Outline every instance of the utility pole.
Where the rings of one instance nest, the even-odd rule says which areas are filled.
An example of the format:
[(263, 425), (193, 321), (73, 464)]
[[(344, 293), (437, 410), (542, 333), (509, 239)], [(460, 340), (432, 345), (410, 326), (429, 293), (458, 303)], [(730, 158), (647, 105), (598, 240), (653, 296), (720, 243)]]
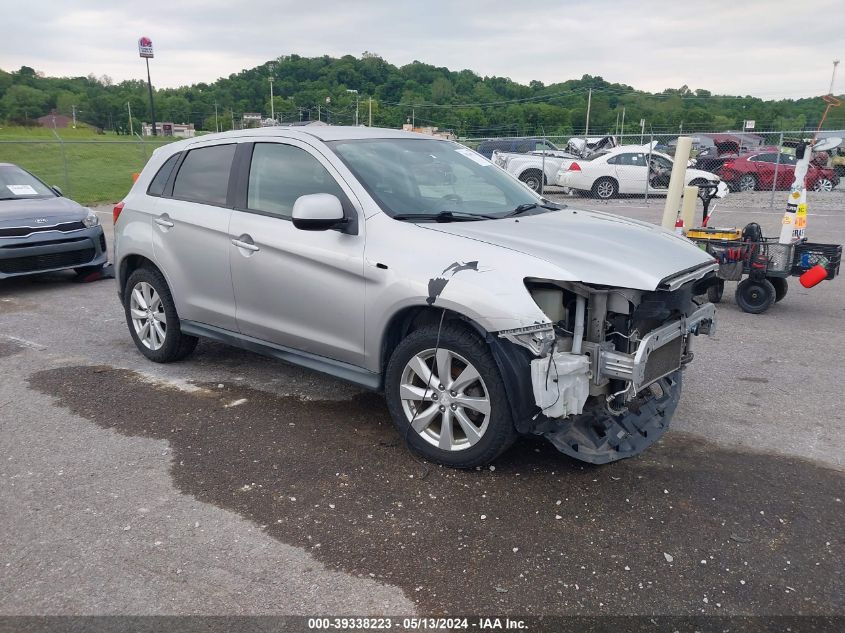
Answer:
[(77, 125), (77, 116), (76, 118), (77, 111), (77, 107), (76, 105), (72, 105), (72, 109), (73, 127), (75, 129)]
[(274, 82), (273, 76), (269, 77), (270, 93), (270, 100), (271, 118), (275, 121), (275, 116), (273, 98), (273, 80)]
[(322, 104), (318, 103), (318, 121), (321, 121), (321, 105)]
[(833, 70), (829, 89), (828, 94), (833, 95), (834, 84), (837, 67), (841, 60), (833, 60)]
[(215, 126), (216, 132), (220, 132), (218, 117), (218, 106), (217, 102), (214, 103), (215, 113)]
[(644, 130), (645, 120), (644, 118), (641, 118), (640, 122), (641, 128), (641, 136), (640, 145), (643, 145)]
[(625, 111), (625, 107), (623, 107), (622, 117), (621, 121), (620, 136), (622, 138), (624, 137), (624, 133)]
[(412, 132), (415, 127), (415, 108), (412, 107)]
[(368, 126), (372, 128), (372, 97), (369, 98), (369, 103), (368, 107), (369, 111), (368, 116)]
[(129, 101), (127, 101), (128, 114), (129, 120), (130, 131), (130, 135), (134, 136), (134, 131), (132, 117), (131, 109), (131, 105)]
[(233, 131), (235, 128), (235, 121), (233, 109), (234, 108), (230, 108), (230, 112), (232, 129)]
[(588, 94), (588, 100), (586, 113), (585, 132), (584, 136), (585, 142), (585, 146), (587, 141), (589, 128), (589, 124), (591, 104), (591, 100), (592, 88), (590, 88)]
[(359, 124), (359, 95), (358, 90), (354, 89), (347, 89), (347, 93), (354, 93), (356, 101), (355, 116), (355, 126), (357, 127)]

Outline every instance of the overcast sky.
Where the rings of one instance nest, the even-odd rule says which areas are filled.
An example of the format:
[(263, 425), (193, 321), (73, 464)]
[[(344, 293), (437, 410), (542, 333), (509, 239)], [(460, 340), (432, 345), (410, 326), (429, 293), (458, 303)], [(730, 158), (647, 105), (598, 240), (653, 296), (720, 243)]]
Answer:
[[(651, 91), (684, 85), (723, 94), (750, 94), (767, 98), (809, 96), (827, 93), (833, 60), (845, 56), (845, 7), (840, 0), (701, 0), (697, 2), (613, 0), (526, 2), (522, 1), (376, 0), (357, 2), (346, 0), (251, 0), (247, 2), (200, 0), (42, 0), (9, 6), (3, 13), (3, 36), (0, 40), (0, 69), (15, 70), (24, 64), (52, 76), (108, 75), (115, 81), (146, 78), (144, 65), (137, 52), (137, 38), (144, 34), (154, 41), (156, 58), (151, 63), (153, 83), (160, 88), (213, 80), (292, 52), (305, 56), (352, 54), (358, 56), (367, 49), (400, 66), (416, 59), (455, 70), (468, 68), (482, 75), (506, 76), (523, 83), (535, 79), (552, 83), (591, 74)], [(836, 92), (845, 90), (845, 71), (841, 72)]]

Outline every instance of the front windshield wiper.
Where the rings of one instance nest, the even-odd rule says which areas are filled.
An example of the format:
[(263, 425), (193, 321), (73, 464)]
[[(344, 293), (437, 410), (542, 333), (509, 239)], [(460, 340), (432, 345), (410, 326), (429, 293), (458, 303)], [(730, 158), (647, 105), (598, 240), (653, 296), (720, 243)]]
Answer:
[(483, 214), (479, 214), (457, 211), (443, 211), (436, 213), (422, 213), (420, 214), (412, 213), (392, 215), (393, 219), (402, 221), (413, 220), (431, 221), (443, 223), (457, 221), (473, 221), (489, 219), (499, 219), (498, 216)]
[(518, 206), (508, 213), (500, 217), (512, 217), (520, 215), (536, 208), (541, 208), (549, 210), (559, 210), (565, 207), (558, 205), (553, 207), (551, 204), (529, 203), (518, 205)]

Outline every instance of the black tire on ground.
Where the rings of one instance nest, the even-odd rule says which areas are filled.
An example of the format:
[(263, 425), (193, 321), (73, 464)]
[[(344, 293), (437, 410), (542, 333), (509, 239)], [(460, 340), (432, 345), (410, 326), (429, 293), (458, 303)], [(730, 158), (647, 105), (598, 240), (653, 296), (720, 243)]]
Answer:
[(765, 279), (753, 279), (749, 278), (740, 282), (737, 287), (735, 295), (736, 302), (743, 311), (753, 314), (759, 314), (765, 312), (774, 303), (776, 295), (775, 288), (769, 280)]
[(430, 461), (457, 468), (471, 468), (488, 464), (511, 446), (517, 437), (504, 385), (495, 361), (487, 345), (478, 335), (459, 323), (443, 323), (439, 339), (439, 349), (448, 350), (463, 357), (475, 367), (484, 383), (490, 400), (490, 411), (487, 429), (478, 441), (470, 447), (454, 451), (443, 450), (429, 443), (412, 428), (403, 408), (400, 393), (402, 376), (408, 362), (422, 351), (435, 349), (438, 344), (438, 325), (426, 326), (412, 332), (400, 342), (390, 358), (385, 375), (385, 394), (390, 414), (400, 434), (412, 449)]
[[(152, 268), (141, 267), (131, 273), (127, 280), (123, 293), (123, 299), (125, 315), (129, 332), (139, 351), (152, 361), (160, 363), (167, 363), (182, 360), (192, 353), (197, 345), (199, 338), (181, 333), (180, 322), (171, 293), (163, 276), (159, 271)], [(153, 350), (142, 344), (133, 325), (130, 310), (130, 297), (133, 289), (139, 282), (145, 282), (151, 285), (159, 295), (166, 318), (165, 342), (159, 349)]]
[(541, 188), (541, 184), (544, 179), (540, 171), (535, 169), (532, 169), (520, 174), (519, 179), (535, 192), (539, 192)]
[(743, 174), (737, 182), (737, 189), (740, 191), (755, 191), (757, 188), (757, 178), (752, 174)]
[(707, 297), (709, 301), (715, 304), (720, 303), (724, 292), (725, 283), (723, 279), (719, 279), (716, 283), (712, 285), (707, 288)]
[(767, 277), (768, 281), (771, 283), (775, 290), (775, 302), (779, 302), (787, 295), (788, 289), (788, 283), (786, 278), (778, 277)]
[(616, 197), (619, 192), (618, 182), (613, 178), (609, 177), (602, 177), (595, 181), (591, 190), (593, 198), (602, 199), (610, 199)]

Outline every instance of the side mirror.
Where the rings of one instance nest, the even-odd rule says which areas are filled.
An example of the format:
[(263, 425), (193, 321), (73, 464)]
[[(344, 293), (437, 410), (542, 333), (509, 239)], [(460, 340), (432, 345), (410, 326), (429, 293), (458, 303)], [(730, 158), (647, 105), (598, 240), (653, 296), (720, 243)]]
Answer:
[(63, 197), (63, 192), (58, 186), (54, 185), (50, 187), (58, 196)]
[(333, 194), (319, 193), (301, 196), (295, 201), (292, 212), (292, 222), (296, 228), (309, 231), (320, 231), (327, 230), (347, 222), (340, 200)]

